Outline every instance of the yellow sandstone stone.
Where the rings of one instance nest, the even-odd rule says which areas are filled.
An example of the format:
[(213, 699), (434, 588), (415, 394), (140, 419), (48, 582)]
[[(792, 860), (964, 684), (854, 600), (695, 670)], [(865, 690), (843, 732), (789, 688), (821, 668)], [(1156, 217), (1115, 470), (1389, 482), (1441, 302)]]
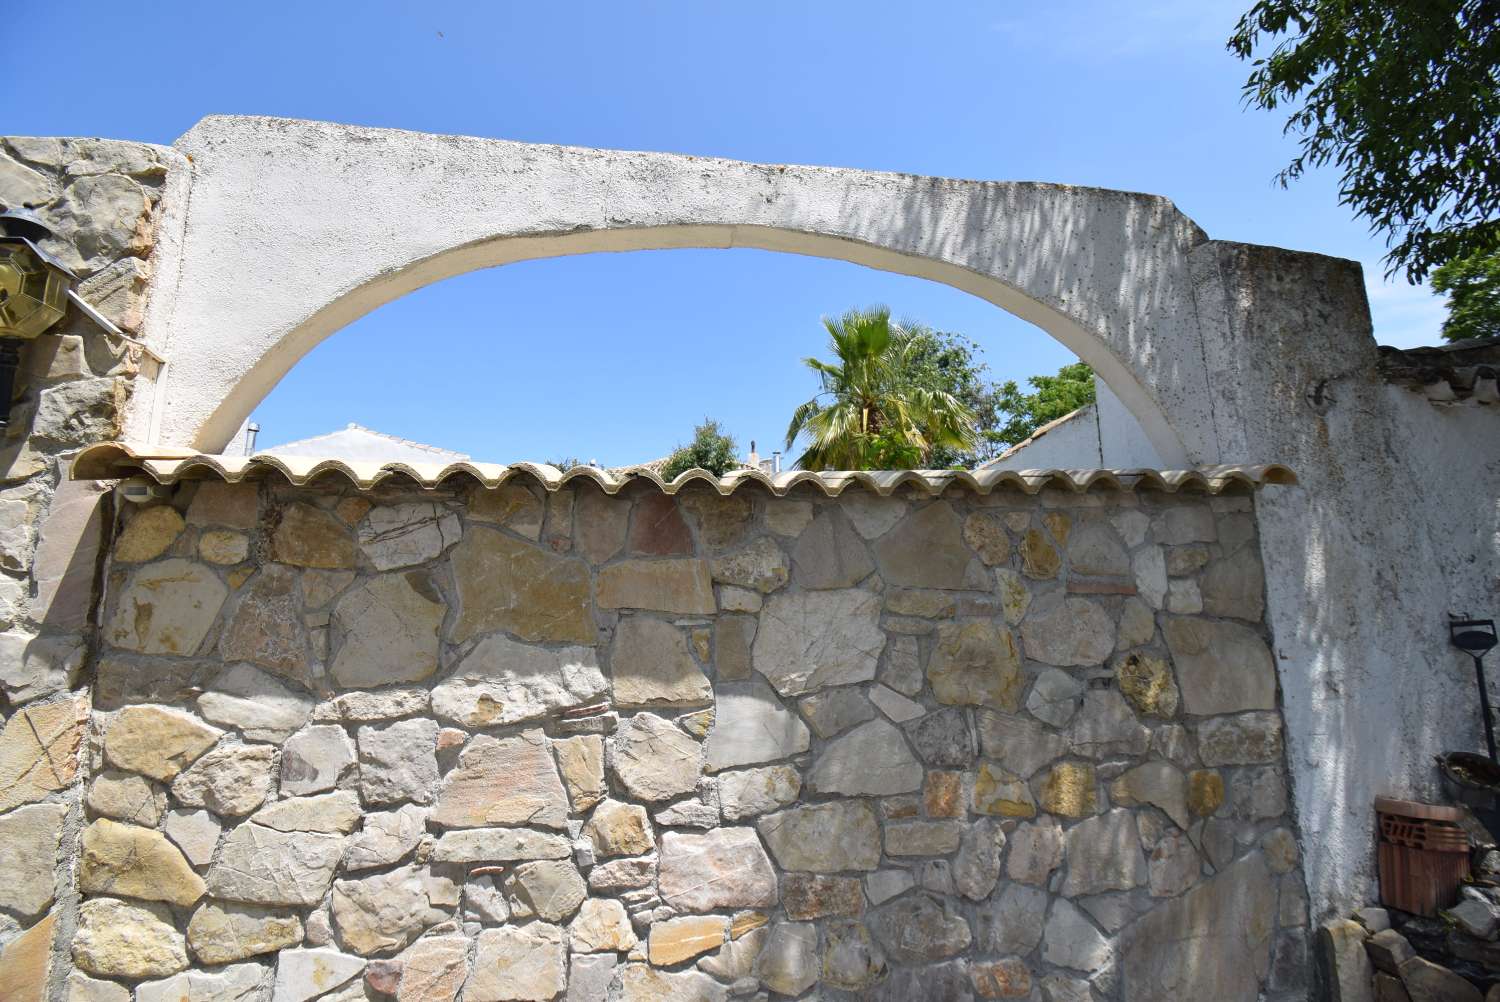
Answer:
[(184, 529), (185, 523), (181, 515), (169, 505), (156, 505), (140, 511), (124, 529), (115, 545), (114, 559), (124, 562), (144, 562), (160, 556), (174, 542)]
[(1036, 579), (1049, 579), (1056, 576), (1061, 566), (1061, 560), (1056, 550), (1039, 529), (1029, 529), (1023, 538), (1020, 548), (1023, 572), (1029, 577)]
[(728, 923), (724, 916), (685, 916), (653, 923), (649, 936), (648, 954), (650, 962), (657, 966), (671, 966), (698, 955), (720, 948), (724, 944)]
[(1092, 815), (1097, 808), (1096, 776), (1092, 765), (1065, 762), (1054, 766), (1043, 783), (1040, 794), (1041, 807), (1045, 812), (1076, 818)]
[(976, 812), (1013, 818), (1030, 818), (1036, 814), (1035, 804), (1030, 791), (1025, 782), (1018, 777), (999, 768), (986, 763), (981, 765), (975, 775), (973, 787), (973, 807)]
[(1213, 814), (1223, 803), (1225, 793), (1222, 775), (1214, 769), (1192, 771), (1188, 777), (1187, 804), (1193, 815), (1206, 816)]

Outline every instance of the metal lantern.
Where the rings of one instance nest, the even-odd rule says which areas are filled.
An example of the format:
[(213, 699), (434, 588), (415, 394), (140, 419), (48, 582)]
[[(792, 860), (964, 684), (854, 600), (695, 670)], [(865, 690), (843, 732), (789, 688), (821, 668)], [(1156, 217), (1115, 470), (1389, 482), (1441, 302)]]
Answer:
[(0, 430), (7, 425), (22, 344), (37, 337), (64, 317), (74, 276), (70, 270), (40, 248), (36, 242), (51, 234), (49, 229), (31, 210), (9, 209), (0, 213)]

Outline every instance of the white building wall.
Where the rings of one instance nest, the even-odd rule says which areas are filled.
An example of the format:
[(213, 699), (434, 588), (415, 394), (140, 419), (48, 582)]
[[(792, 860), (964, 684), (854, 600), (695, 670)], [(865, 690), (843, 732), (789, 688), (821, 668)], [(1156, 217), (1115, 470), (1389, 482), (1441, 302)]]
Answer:
[(1095, 376), (1096, 403), (1082, 408), (1029, 439), (998, 459), (986, 464), (986, 469), (1075, 469), (1099, 467), (1122, 469), (1135, 468), (1161, 469), (1164, 465), (1139, 423), (1102, 379)]

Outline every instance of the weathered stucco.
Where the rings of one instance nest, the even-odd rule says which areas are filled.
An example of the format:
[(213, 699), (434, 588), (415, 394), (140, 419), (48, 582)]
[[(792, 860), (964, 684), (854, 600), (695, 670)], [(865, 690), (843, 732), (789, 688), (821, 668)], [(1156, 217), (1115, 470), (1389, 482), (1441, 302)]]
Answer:
[[(1264, 610), (1252, 496), (1141, 491), (845, 494), (780, 498), (750, 487), (724, 499), (701, 487), (672, 498), (643, 483), (612, 498), (587, 485), (549, 493), (519, 479), (497, 489), (359, 492), (215, 482), (178, 484), (161, 504), (124, 507), (110, 562), (85, 765), (83, 833), (69, 833), (84, 901), (69, 957), (84, 976), (133, 987), (136, 1002), (172, 998), (195, 978), (204, 997), (366, 1000), (383, 991), (409, 1002), (540, 1000), (724, 999), (734, 994), (881, 1000), (1041, 997), (1148, 1002), (1177, 997), (1243, 1002), (1305, 988), (1307, 913)], [(16, 881), (0, 882), (0, 908), (17, 908)], [(305, 973), (310, 950), (328, 979)]]

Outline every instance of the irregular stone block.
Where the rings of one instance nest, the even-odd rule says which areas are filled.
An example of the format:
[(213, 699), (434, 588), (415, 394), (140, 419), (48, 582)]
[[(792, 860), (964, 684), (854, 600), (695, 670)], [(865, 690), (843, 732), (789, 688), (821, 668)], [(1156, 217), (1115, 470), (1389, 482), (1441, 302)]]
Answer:
[(727, 989), (706, 975), (696, 971), (669, 972), (656, 970), (646, 964), (630, 963), (620, 973), (621, 988), (617, 1002), (726, 1002), (729, 996)]
[(187, 559), (173, 558), (140, 567), (130, 577), (115, 603), (115, 610), (104, 632), (108, 642), (119, 648), (149, 654), (192, 655), (197, 651), (215, 621), (228, 593), (226, 585), (206, 566)]
[(666, 903), (681, 911), (706, 912), (721, 908), (766, 908), (774, 906), (777, 900), (777, 876), (754, 829), (726, 827), (711, 830), (701, 835), (669, 832), (662, 836), (658, 883), (659, 890)]
[(54, 873), (63, 824), (67, 811), (66, 805), (38, 804), (20, 808), (0, 817), (0, 908), (26, 921), (42, 916), (54, 899)]
[(92, 898), (82, 902), (79, 909), (78, 927), (71, 943), (72, 960), (84, 972), (101, 977), (148, 978), (166, 977), (188, 968), (185, 939), (174, 927), (170, 911), (163, 905), (147, 902), (127, 902), (111, 898)]
[(827, 872), (876, 869), (881, 855), (880, 830), (873, 810), (862, 801), (835, 801), (827, 803), (803, 806), (763, 817), (756, 826), (782, 869)]
[(899, 730), (882, 718), (867, 722), (828, 744), (809, 772), (807, 782), (809, 789), (821, 793), (845, 794), (849, 796), (898, 794), (920, 789), (924, 771), (911, 752)]
[(1137, 711), (1146, 715), (1169, 719), (1176, 715), (1179, 704), (1179, 695), (1170, 665), (1163, 659), (1137, 652), (1115, 659), (1113, 665), (1121, 692)]
[(283, 793), (291, 795), (306, 795), (333, 789), (341, 777), (356, 761), (354, 746), (343, 728), (335, 725), (313, 725), (291, 736), (283, 746), (280, 767), (280, 788)]
[(609, 660), (615, 704), (622, 707), (658, 706), (701, 706), (713, 701), (713, 690), (707, 678), (694, 660), (682, 631), (668, 623), (642, 616), (623, 617), (616, 630)]
[[(710, 615), (716, 611), (708, 564), (701, 560), (685, 558), (650, 560), (626, 560), (600, 569), (597, 584), (597, 600), (600, 607), (610, 609), (639, 609), (687, 615)], [(585, 577), (584, 585), (586, 597), (587, 581)]]
[(442, 922), (448, 915), (438, 905), (449, 889), (434, 885), (448, 882), (434, 877), (423, 868), (408, 866), (396, 870), (355, 879), (342, 879), (334, 882), (330, 911), (342, 945), (360, 955), (398, 950), (410, 943), (428, 926)]
[(565, 859), (572, 855), (571, 846), (565, 836), (512, 828), (481, 828), (444, 832), (434, 846), (432, 861), (438, 863), (493, 863), (540, 859)]
[(181, 804), (191, 807), (205, 807), (221, 815), (236, 817), (250, 814), (263, 802), (271, 787), (274, 748), (263, 745), (222, 745), (197, 758), (189, 768), (177, 776), (171, 787), (173, 797)]
[(445, 827), (483, 827), (496, 825), (527, 824), (556, 829), (565, 828), (569, 804), (556, 765), (540, 729), (501, 739), (482, 734), (472, 738), (444, 779), (430, 820)]
[(314, 997), (323, 996), (351, 981), (365, 970), (366, 962), (361, 958), (343, 954), (331, 948), (283, 950), (277, 957), (277, 968), (272, 997), (275, 1002), (307, 1002)]
[(373, 687), (396, 682), (422, 681), (436, 672), (439, 643), (437, 634), (446, 610), (440, 596), (425, 570), (413, 570), (402, 573), (388, 573), (365, 579), (340, 597), (334, 609), (332, 623), (343, 639), (329, 669), (331, 676), (340, 687)]
[(1147, 882), (1147, 869), (1134, 814), (1129, 810), (1117, 809), (1083, 820), (1069, 829), (1066, 838), (1067, 875), (1061, 892), (1065, 897), (1074, 898), (1115, 890), (1130, 890)]
[(1039, 798), (1040, 805), (1044, 811), (1066, 817), (1081, 818), (1095, 813), (1097, 799), (1097, 782), (1093, 766), (1071, 762), (1061, 762), (1052, 768), (1041, 786)]
[(302, 832), (283, 833), (250, 822), (236, 828), (225, 838), (207, 875), (209, 893), (218, 898), (255, 904), (312, 906), (320, 902), (332, 882), (333, 874), (342, 854), (343, 837)]
[(121, 711), (105, 731), (104, 748), (106, 759), (118, 768), (142, 773), (156, 780), (169, 782), (215, 744), (223, 732), (204, 724), (189, 714), (158, 706), (130, 706)]
[(637, 939), (623, 905), (617, 900), (606, 898), (590, 898), (583, 901), (577, 915), (569, 925), (568, 929), (572, 950), (576, 953), (623, 950), (628, 950), (635, 946)]
[(948, 501), (936, 501), (914, 512), (874, 544), (875, 555), (884, 579), (888, 585), (924, 588), (986, 590), (990, 584), (982, 566), (964, 543), (961, 520)]
[(737, 587), (763, 594), (771, 592), (786, 584), (789, 577), (789, 568), (786, 555), (775, 541), (762, 537), (738, 552), (715, 558), (710, 564), (712, 579), (725, 585)]
[(633, 798), (653, 803), (674, 799), (696, 791), (703, 769), (703, 748), (699, 743), (665, 719), (650, 713), (640, 713), (622, 726), (613, 741), (607, 759), (610, 767), (624, 788)]
[(1013, 711), (1019, 707), (1025, 679), (1020, 670), (1020, 657), (1012, 634), (990, 622), (981, 620), (958, 623), (945, 623), (939, 626), (937, 643), (927, 664), (927, 677), (937, 701), (951, 705), (977, 705)]
[(396, 994), (396, 1002), (453, 1002), (468, 976), (468, 940), (461, 936), (430, 936), (419, 939), (403, 952), (398, 959), (402, 967), (401, 983)]
[[(459, 644), (481, 633), (503, 630), (529, 642), (593, 644), (597, 636), (590, 609), (588, 566), (583, 561), (558, 555), (482, 525), (471, 529), (450, 555), (460, 612), (453, 628), (453, 640)], [(603, 600), (601, 571), (601, 605)]]
[(271, 670), (285, 677), (306, 682), (308, 673), (308, 634), (303, 624), (301, 602), (297, 591), (298, 573), (285, 565), (271, 564), (265, 566), (243, 587), (226, 624), (219, 645), (220, 654), (225, 661), (248, 661)]
[(1064, 846), (1061, 827), (1052, 819), (1039, 819), (1032, 822), (1023, 823), (1010, 835), (1006, 871), (1010, 879), (1036, 886), (1045, 886), (1052, 872), (1062, 864)]
[(772, 926), (766, 943), (753, 966), (753, 971), (760, 981), (773, 991), (788, 996), (797, 996), (812, 986), (818, 979), (821, 967), (817, 947), (817, 927), (806, 923), (779, 923)]
[(928, 715), (904, 729), (919, 757), (930, 767), (949, 768), (962, 768), (970, 765), (976, 754), (976, 741), (961, 709), (944, 709)]
[(310, 719), (314, 703), (312, 699), (282, 684), (266, 673), (248, 664), (235, 664), (212, 682), (212, 687), (198, 698), (197, 707), (204, 719), (221, 726), (239, 729), (250, 740), (283, 743)]
[(1115, 624), (1099, 603), (1089, 599), (1063, 596), (1055, 592), (1034, 600), (1020, 630), (1022, 648), (1028, 658), (1048, 664), (1062, 666), (1087, 666), (1103, 664), (1115, 648), (1116, 640)]
[(394, 811), (364, 814), (362, 828), (347, 840), (343, 865), (347, 871), (356, 871), (391, 865), (398, 862), (415, 849), (425, 832), (425, 823), (429, 812), (424, 808), (408, 804)]
[(361, 726), (356, 733), (359, 761), (359, 784), (362, 798), (367, 805), (388, 805), (410, 800), (420, 804), (430, 803), (439, 776), (435, 751), (438, 726), (434, 721), (422, 719), (401, 721), (389, 724)]
[(227, 964), (294, 946), (303, 941), (303, 925), (295, 913), (262, 908), (251, 905), (237, 905), (209, 900), (193, 912), (187, 928), (187, 942), (197, 962), (210, 966)]
[(466, 1002), (547, 1002), (562, 992), (566, 985), (567, 971), (567, 954), (563, 931), (557, 926), (539, 922), (482, 930), (476, 938), (474, 968), (464, 991)]
[(799, 536), (792, 550), (794, 577), (798, 585), (805, 589), (830, 589), (851, 587), (875, 572), (875, 566), (862, 542), (836, 507), (824, 509)]
[(180, 851), (158, 832), (101, 818), (93, 822), (82, 834), (78, 886), (86, 893), (119, 895), (185, 906), (196, 902), (206, 891), (205, 883), (193, 870)]
[(1044, 932), (1042, 955), (1047, 962), (1087, 973), (1093, 973), (1106, 967), (1113, 958), (1113, 950), (1110, 943), (1077, 907), (1067, 900), (1059, 899), (1054, 904)]
[(421, 564), (436, 557), (460, 538), (461, 529), (457, 515), (431, 502), (405, 502), (401, 504), (376, 506), (370, 510), (358, 527), (357, 535), (361, 549), (376, 569), (382, 571)]
[(1134, 806), (1140, 804), (1150, 804), (1163, 810), (1179, 828), (1186, 829), (1190, 823), (1187, 800), (1187, 781), (1181, 771), (1167, 762), (1152, 761), (1136, 767), (1124, 773), (1110, 786), (1111, 801), (1122, 806)]
[(1190, 714), (1207, 715), (1275, 709), (1276, 678), (1270, 651), (1260, 635), (1248, 627), (1234, 623), (1173, 616), (1165, 618), (1163, 633), (1175, 664), (1184, 708)]
[(874, 719), (875, 711), (863, 688), (855, 685), (819, 691), (800, 700), (799, 705), (801, 713), (818, 737), (827, 739), (843, 732), (858, 724)]
[(924, 963), (953, 956), (967, 949), (972, 941), (971, 931), (965, 919), (928, 894), (918, 894), (897, 899), (881, 906), (868, 915), (867, 926), (892, 960), (907, 964)]
[(1119, 756), (1139, 757), (1145, 754), (1150, 744), (1150, 731), (1138, 721), (1124, 697), (1116, 689), (1090, 689), (1084, 695), (1082, 707), (1074, 719), (1068, 733), (1068, 745), (1075, 754), (1097, 759)]
[(648, 953), (651, 964), (659, 966), (671, 966), (709, 951), (718, 949), (724, 944), (728, 929), (728, 920), (722, 916), (686, 916), (651, 923)]
[(284, 832), (300, 831), (347, 834), (353, 830), (362, 818), (358, 797), (351, 791), (339, 791), (320, 795), (286, 798), (259, 809), (251, 818), (252, 822)]
[(879, 626), (881, 600), (878, 594), (857, 589), (811, 592), (774, 595), (765, 607), (753, 647), (753, 669), (766, 677), (782, 696), (798, 695), (829, 686), (856, 683), (873, 679), (886, 636)]
[(766, 813), (795, 802), (801, 790), (801, 778), (796, 769), (789, 766), (773, 766), (740, 771), (721, 773), (717, 779), (722, 815), (726, 821), (736, 821)]
[(277, 562), (303, 567), (323, 569), (346, 569), (355, 567), (357, 552), (355, 544), (346, 527), (332, 514), (310, 504), (299, 502), (286, 506), (272, 534), (271, 543), (272, 557)]
[(1205, 766), (1235, 765), (1278, 762), (1282, 754), (1282, 734), (1280, 721), (1277, 713), (1253, 713), (1235, 717), (1214, 719), (1201, 722), (1198, 729), (1199, 751)]
[(1082, 700), (1084, 688), (1080, 681), (1068, 673), (1055, 668), (1046, 670), (1038, 676), (1026, 701), (1026, 708), (1035, 717), (1055, 727), (1064, 727), (1071, 720)]

